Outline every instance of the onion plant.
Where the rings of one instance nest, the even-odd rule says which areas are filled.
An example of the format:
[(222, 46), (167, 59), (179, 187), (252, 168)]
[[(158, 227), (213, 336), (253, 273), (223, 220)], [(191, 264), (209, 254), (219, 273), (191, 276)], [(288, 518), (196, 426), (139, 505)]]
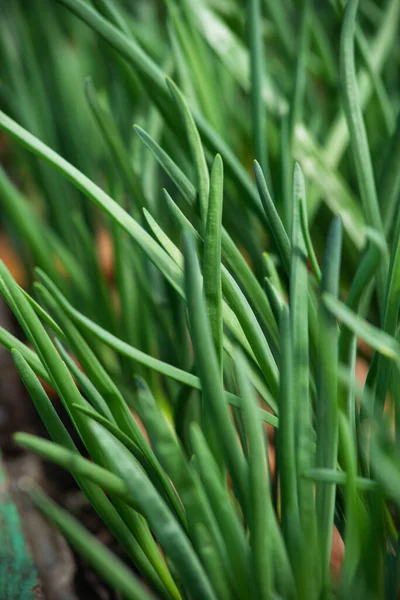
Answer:
[[(398, 337), (400, 269), (400, 130), (396, 36), (400, 15), (399, 0), (326, 3), (248, 0), (246, 12), (240, 2), (172, 0), (139, 4), (133, 14), (128, 2), (105, 0), (35, 0), (6, 3), (0, 29), (3, 56), (0, 125), (7, 141), (5, 169), (0, 170), (0, 199), (3, 217), (31, 274), (29, 290), (22, 289), (1, 262), (0, 292), (20, 324), (28, 345), (0, 327), (0, 342), (10, 349), (18, 371), (51, 439), (18, 432), (16, 443), (67, 469), (124, 552), (124, 563), (33, 484), (25, 487), (33, 502), (110, 586), (129, 599), (208, 600), (359, 598), (397, 599), (399, 586), (400, 434), (400, 344)], [(112, 278), (106, 276), (96, 245), (100, 229), (112, 244)], [(49, 386), (56, 392), (70, 420), (65, 426), (48, 396)], [(365, 383), (355, 376), (363, 339), (368, 371)], [(343, 542), (339, 568), (332, 568), (332, 538)], [(71, 431), (77, 431), (85, 451), (79, 452)]]

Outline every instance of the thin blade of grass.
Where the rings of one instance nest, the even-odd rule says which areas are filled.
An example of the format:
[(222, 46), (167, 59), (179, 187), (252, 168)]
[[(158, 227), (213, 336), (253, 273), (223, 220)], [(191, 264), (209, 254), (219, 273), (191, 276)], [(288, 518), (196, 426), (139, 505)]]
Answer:
[(301, 204), (301, 210), (300, 214), (301, 220), (301, 225), (304, 238), (307, 250), (308, 257), (310, 261), (311, 267), (315, 277), (319, 284), (321, 280), (321, 272), (312, 243), (308, 225), (307, 208), (304, 199)]
[(294, 82), (294, 86), (292, 96), (289, 121), (290, 121), (289, 130), (290, 139), (293, 139), (295, 128), (297, 123), (302, 121), (304, 99), (305, 93), (307, 70), (306, 71), (308, 49), (311, 29), (310, 25), (312, 9), (312, 0), (302, 0), (299, 32), (298, 49)]
[(246, 496), (246, 464), (238, 444), (234, 427), (228, 410), (223, 398), (222, 382), (219, 373), (219, 369), (209, 324), (206, 313), (201, 284), (201, 276), (193, 242), (185, 232), (184, 239), (185, 273), (186, 291), (192, 341), (194, 347), (196, 364), (202, 385), (204, 407), (209, 413), (225, 461), (232, 478), (238, 496), (244, 503)]
[[(367, 225), (376, 228), (378, 232), (383, 234), (383, 225), (376, 192), (374, 177), (368, 142), (361, 106), (358, 86), (356, 77), (354, 51), (354, 37), (358, 0), (349, 0), (345, 10), (341, 35), (340, 62), (340, 69), (344, 109), (348, 126), (363, 209)], [(381, 316), (383, 316), (384, 304), (385, 283), (389, 264), (388, 256), (386, 252), (377, 271), (378, 294)]]
[(313, 183), (318, 193), (315, 203), (307, 202), (308, 213), (315, 214), (319, 206), (318, 199), (323, 198), (326, 205), (333, 213), (342, 217), (344, 227), (356, 248), (362, 248), (364, 241), (364, 228), (365, 224), (362, 210), (350, 187), (341, 175), (328, 161), (329, 155), (326, 149), (319, 144), (309, 133), (303, 125), (299, 124), (296, 128), (293, 143), (293, 157), (304, 165), (304, 171), (308, 180)]
[(242, 356), (238, 352), (235, 357), (236, 373), (239, 390), (244, 400), (244, 413), (249, 446), (248, 469), (248, 522), (250, 533), (251, 560), (256, 596), (260, 600), (270, 598), (274, 586), (271, 556), (273, 550), (271, 541), (271, 514), (273, 510), (269, 486), (267, 461), (268, 457), (268, 450), (265, 438), (265, 432), (257, 416), (257, 401), (252, 387), (247, 377), (246, 365)]
[(171, 257), (177, 265), (181, 268), (183, 267), (183, 261), (181, 252), (178, 249), (171, 241), (169, 237), (167, 236), (148, 210), (144, 207), (143, 213), (146, 220), (155, 237), (156, 237), (160, 244), (166, 251)]
[(12, 357), (21, 379), (24, 384), (47, 431), (55, 442), (72, 451), (77, 452), (76, 447), (66, 428), (59, 417), (53, 405), (33, 371), (23, 356), (16, 349), (12, 349)]
[(400, 176), (399, 171), (395, 166), (399, 164), (400, 158), (400, 113), (399, 111), (396, 127), (388, 147), (378, 184), (378, 193), (385, 231), (386, 235), (389, 235), (395, 215), (398, 197), (400, 189)]
[(266, 8), (266, 16), (274, 22), (279, 38), (289, 57), (292, 56), (294, 48), (294, 40), (292, 24), (289, 17), (287, 6), (282, 3), (277, 3), (272, 0), (264, 0), (264, 4)]
[(374, 68), (370, 55), (369, 40), (364, 35), (360, 27), (356, 27), (355, 38), (361, 56), (364, 62), (372, 83), (374, 90), (376, 99), (381, 111), (383, 119), (388, 135), (391, 135), (394, 125), (394, 115), (392, 105), (389, 98), (383, 80)]
[[(394, 234), (385, 295), (385, 300), (382, 329), (391, 336), (396, 337), (398, 325), (398, 316), (400, 304), (400, 211), (398, 208), (394, 229)], [(377, 406), (383, 410), (389, 388), (393, 392), (393, 386), (397, 383), (390, 380), (393, 376), (398, 382), (399, 373), (392, 373), (392, 366), (390, 362), (381, 355), (378, 359), (376, 382), (376, 398)]]
[(275, 318), (279, 323), (282, 307), (284, 302), (278, 291), (276, 289), (270, 279), (266, 278), (264, 280), (264, 289), (267, 296), (273, 312)]
[(259, 163), (269, 183), (271, 182), (268, 159), (266, 116), (266, 109), (262, 95), (262, 88), (264, 73), (262, 23), (262, 15), (261, 0), (249, 0), (247, 11), (247, 20), (250, 60), (250, 81), (252, 113), (252, 127), (253, 133), (254, 155)]
[(138, 125), (134, 125), (134, 129), (142, 141), (145, 145), (155, 157), (160, 165), (175, 184), (189, 204), (194, 205), (196, 198), (196, 190), (194, 186), (191, 182), (171, 158), (155, 140), (143, 129)]
[(181, 36), (182, 21), (179, 9), (170, 2), (168, 6), (168, 17), (167, 27), (171, 49), (174, 57), (174, 62), (176, 66), (176, 79), (184, 95), (198, 106), (199, 100), (196, 96), (195, 85), (194, 79), (191, 75), (189, 61), (187, 54), (187, 47), (184, 46), (180, 38)]
[[(315, 468), (310, 470), (305, 476), (317, 482), (319, 481), (329, 483), (333, 483), (339, 486), (346, 486), (348, 477), (346, 472), (336, 470)], [(379, 484), (374, 480), (362, 477), (357, 477), (355, 482), (357, 487), (360, 491), (375, 491), (379, 488)]]
[(246, 292), (263, 326), (264, 331), (272, 352), (275, 357), (278, 352), (278, 328), (271, 307), (266, 299), (261, 286), (245, 259), (225, 228), (222, 228), (222, 253), (230, 268), (236, 276), (242, 287)]
[[(375, 273), (383, 252), (385, 251), (386, 245), (382, 238), (375, 230), (367, 229), (366, 234), (368, 241), (368, 245), (361, 259), (358, 267), (351, 284), (346, 303), (349, 308), (358, 312), (362, 296), (370, 283)], [(357, 348), (356, 337), (352, 331), (343, 324), (341, 328), (339, 343), (339, 357), (341, 362), (352, 367), (353, 374), (353, 379), (355, 379), (355, 372)], [(355, 393), (354, 386), (348, 386), (339, 399), (342, 404), (342, 408), (347, 414), (349, 421), (353, 423), (353, 429), (355, 432), (355, 422), (357, 411), (355, 401)]]
[(231, 566), (230, 573), (239, 597), (243, 600), (247, 599), (250, 586), (249, 557), (249, 546), (243, 529), (229, 497), (226, 487), (221, 479), (219, 469), (212, 453), (199, 426), (192, 422), (190, 434), (196, 461), (196, 466), (199, 470), (200, 476), (224, 539)]
[(118, 496), (126, 503), (136, 508), (135, 498), (128, 492), (124, 482), (111, 472), (104, 468), (81, 456), (76, 452), (69, 450), (62, 446), (30, 434), (20, 433), (15, 433), (14, 439), (18, 445), (33, 452), (78, 476), (86, 478), (105, 490), (109, 494)]
[(347, 586), (349, 590), (358, 565), (360, 560), (363, 524), (362, 520), (364, 509), (361, 500), (358, 495), (357, 480), (357, 453), (352, 429), (351, 422), (347, 420), (344, 414), (340, 412), (339, 417), (340, 451), (341, 461), (346, 472), (346, 527), (344, 540), (345, 548), (345, 554), (341, 574), (340, 586), (344, 594)]
[(290, 240), (291, 235), (292, 207), (292, 196), (290, 186), (292, 168), (292, 160), (291, 143), (289, 125), (289, 114), (285, 114), (281, 117), (280, 124), (280, 158), (281, 176), (280, 180), (281, 184), (281, 191), (282, 197), (281, 204), (282, 208), (281, 212), (282, 216), (282, 220), (284, 227), (287, 232)]
[(38, 377), (50, 385), (51, 385), (51, 380), (50, 376), (37, 354), (24, 343), (4, 329), (0, 328), (0, 344), (9, 350), (16, 350), (24, 359)]
[(207, 211), (210, 188), (210, 180), (206, 161), (199, 133), (192, 115), (185, 101), (183, 96), (176, 85), (171, 79), (167, 78), (167, 82), (170, 93), (179, 111), (181, 119), (184, 123), (194, 166), (196, 175), (196, 186), (198, 195), (199, 211), (203, 223), (205, 223), (207, 218)]
[(374, 437), (372, 435), (370, 457), (372, 470), (375, 478), (382, 487), (386, 495), (398, 506), (400, 505), (400, 473), (398, 456), (393, 445), (382, 432), (375, 432)]
[(34, 310), (41, 320), (49, 326), (55, 333), (59, 339), (65, 342), (66, 341), (66, 337), (60, 326), (56, 322), (46, 310), (31, 296), (21, 287), (20, 289)]
[(221, 240), (222, 218), (223, 192), (223, 163), (221, 157), (217, 155), (212, 166), (210, 187), (210, 191), (204, 241), (203, 270), (203, 287), (206, 300), (207, 312), (213, 336), (217, 357), (222, 373), (223, 365), (223, 331), (222, 308), (221, 263)]
[(235, 280), (226, 268), (222, 265), (222, 279), (223, 291), (229, 304), (236, 315), (241, 326), (244, 332), (256, 359), (262, 371), (266, 381), (273, 396), (275, 397), (278, 387), (278, 382), (279, 376), (277, 366), (273, 355), (258, 321), (245, 296)]
[(254, 170), (259, 194), (262, 201), (267, 218), (269, 229), (269, 233), (273, 236), (276, 247), (279, 253), (284, 270), (288, 273), (290, 269), (290, 241), (270, 195), (267, 186), (263, 173), (259, 164), (255, 160), (254, 165)]
[(301, 228), (300, 212), (301, 204), (305, 197), (305, 181), (300, 167), (297, 163), (294, 170), (293, 189), (293, 204), (290, 279), (290, 304), (291, 326), (293, 349), (293, 376), (296, 383), (296, 393), (297, 399), (295, 410), (297, 417), (295, 426), (297, 451), (297, 462), (299, 511), (301, 532), (300, 543), (300, 553), (301, 559), (296, 565), (295, 577), (300, 596), (316, 595), (318, 588), (318, 574), (315, 569), (315, 563), (317, 559), (316, 544), (316, 528), (314, 502), (314, 495), (312, 484), (301, 479), (299, 475), (311, 468), (312, 452), (310, 445), (313, 435), (310, 393), (309, 344), (308, 309), (308, 273), (306, 261), (306, 248)]
[(352, 311), (344, 304), (335, 298), (328, 294), (323, 294), (322, 299), (329, 311), (345, 324), (348, 328), (363, 339), (375, 350), (384, 356), (393, 360), (398, 364), (400, 361), (400, 344), (391, 336), (369, 323), (360, 316)]
[(193, 13), (192, 4), (184, 1), (178, 4), (170, 2), (168, 7), (174, 29), (177, 35), (175, 41), (179, 43), (181, 58), (185, 63), (186, 73), (191, 80), (194, 96), (204, 115), (217, 131), (221, 130), (223, 122), (223, 117), (219, 100), (218, 76), (213, 64), (210, 60), (210, 55), (203, 39), (195, 26), (196, 17)]
[[(316, 431), (317, 435), (316, 462), (316, 468), (335, 468), (337, 463), (338, 441), (338, 421), (339, 417), (338, 396), (338, 329), (335, 317), (328, 311), (321, 299), (319, 307), (319, 343), (317, 373)], [(322, 584), (325, 590), (329, 588), (330, 582), (330, 562), (332, 539), (332, 526), (334, 518), (336, 489), (334, 485), (316, 484), (316, 510), (319, 538), (319, 543), (322, 577)], [(334, 297), (338, 297), (342, 242), (342, 226), (340, 218), (336, 216), (329, 230), (325, 248), (320, 289), (322, 295), (327, 292)]]
[(335, 84), (337, 75), (336, 72), (336, 57), (334, 48), (328, 32), (323, 21), (322, 22), (321, 14), (313, 10), (311, 13), (311, 25), (310, 23), (311, 35), (313, 36), (318, 53), (320, 56), (324, 66), (324, 71), (323, 75), (332, 83)]
[(129, 26), (122, 12), (120, 12), (120, 7), (118, 7), (113, 3), (108, 0), (93, 0), (93, 3), (97, 10), (104, 16), (121, 30), (125, 35), (129, 36), (130, 34)]
[(281, 334), (280, 379), (279, 401), (280, 411), (280, 424), (278, 432), (278, 440), (277, 449), (279, 465), (280, 490), (281, 498), (281, 514), (282, 532), (291, 562), (295, 563), (300, 541), (300, 520), (298, 499), (296, 457), (295, 446), (295, 394), (293, 374), (294, 367), (292, 343), (292, 335), (290, 327), (290, 318), (288, 308), (284, 307), (281, 312), (281, 321), (280, 328)]
[(116, 422), (105, 400), (90, 380), (64, 346), (58, 339), (55, 339), (55, 344), (57, 349), (69, 370), (76, 381), (80, 389), (92, 407), (107, 419), (114, 423)]

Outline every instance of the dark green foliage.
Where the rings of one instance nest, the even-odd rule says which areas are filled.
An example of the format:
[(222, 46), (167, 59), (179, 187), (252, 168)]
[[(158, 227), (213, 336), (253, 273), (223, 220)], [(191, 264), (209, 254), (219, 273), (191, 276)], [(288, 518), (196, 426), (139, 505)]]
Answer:
[[(238, 0), (174, 0), (139, 2), (100, 0), (18, 0), (6, 3), (0, 28), (1, 68), (0, 126), (5, 144), (0, 190), (3, 224), (11, 230), (25, 264), (37, 268), (35, 284), (23, 291), (1, 262), (0, 293), (16, 316), (31, 348), (0, 328), (0, 343), (12, 351), (16, 367), (53, 441), (17, 433), (18, 443), (67, 469), (146, 583), (37, 489), (27, 487), (33, 501), (113, 588), (127, 598), (230, 600), (396, 598), (398, 585), (400, 495), (399, 190), (398, 47), (394, 44), (400, 16), (399, 0), (334, 2), (249, 0), (246, 12)], [(44, 390), (41, 379), (56, 390), (91, 459), (82, 457)], [(346, 545), (340, 571), (332, 575), (331, 546), (336, 524)], [(358, 337), (369, 345), (367, 385), (357, 379)], [(98, 249), (99, 231), (112, 247), (111, 274)]]

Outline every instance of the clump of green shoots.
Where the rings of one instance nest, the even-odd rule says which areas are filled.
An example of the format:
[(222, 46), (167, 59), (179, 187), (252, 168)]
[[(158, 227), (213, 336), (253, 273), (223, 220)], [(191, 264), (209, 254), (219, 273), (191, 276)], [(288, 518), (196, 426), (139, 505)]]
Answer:
[[(36, 486), (27, 490), (36, 505), (111, 586), (130, 599), (248, 600), (346, 598), (397, 598), (399, 586), (400, 434), (400, 345), (398, 339), (400, 268), (400, 123), (394, 71), (400, 60), (393, 47), (400, 15), (399, 0), (329, 3), (249, 0), (245, 12), (240, 2), (169, 0), (164, 3), (139, 3), (134, 19), (126, 1), (36, 0), (8, 4), (0, 30), (4, 61), (0, 128), (9, 138), (9, 164), (0, 173), (0, 203), (26, 263), (38, 266), (28, 294), (0, 263), (0, 292), (19, 322), (29, 346), (0, 327), (0, 342), (11, 350), (17, 368), (52, 441), (18, 432), (16, 442), (70, 471), (84, 495), (126, 553), (124, 564)], [(87, 452), (81, 455), (42, 385), (47, 382), (57, 393)], [(113, 250), (113, 280), (108, 282), (95, 248), (98, 230), (106, 231)], [(371, 350), (365, 385), (355, 377), (361, 337)], [(332, 572), (332, 540), (335, 531), (345, 544), (339, 570)], [(380, 135), (366, 135), (378, 126)]]

